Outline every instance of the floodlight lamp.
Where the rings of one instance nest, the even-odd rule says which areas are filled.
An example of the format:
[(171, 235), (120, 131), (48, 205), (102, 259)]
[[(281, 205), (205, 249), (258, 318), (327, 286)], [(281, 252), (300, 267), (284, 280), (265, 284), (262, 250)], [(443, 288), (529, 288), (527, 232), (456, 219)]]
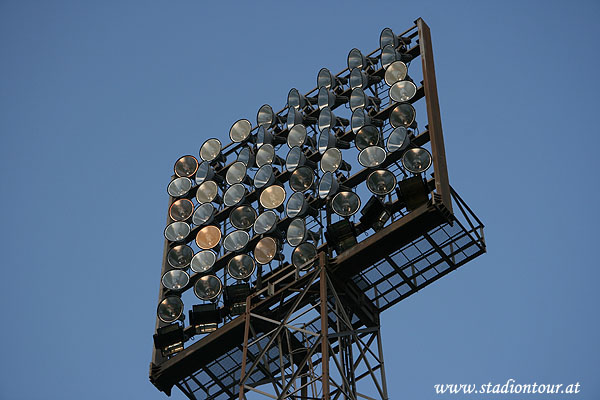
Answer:
[(372, 168), (376, 167), (380, 165), (385, 161), (386, 157), (386, 152), (382, 147), (378, 146), (370, 146), (365, 148), (359, 153), (358, 160), (363, 167)]
[(213, 249), (218, 247), (221, 239), (221, 232), (218, 227), (213, 225), (209, 225), (202, 228), (197, 233), (195, 241), (199, 248), (205, 250)]
[(203, 161), (199, 166), (197, 171), (195, 177), (196, 184), (200, 185), (206, 181), (213, 180), (217, 181), (221, 183), (223, 182), (223, 178), (215, 173), (214, 169), (208, 161)]
[(225, 206), (230, 207), (236, 206), (242, 202), (247, 194), (247, 190), (243, 184), (234, 184), (228, 188), (223, 197), (223, 201)]
[(387, 140), (387, 148), (388, 152), (403, 151), (410, 143), (410, 139), (408, 135), (408, 131), (406, 127), (400, 126), (393, 130)]
[(164, 235), (167, 240), (171, 242), (180, 242), (186, 239), (191, 231), (190, 225), (185, 222), (178, 221), (170, 224), (166, 227), (164, 231)]
[(336, 194), (331, 201), (331, 205), (332, 209), (336, 214), (345, 218), (349, 217), (353, 215), (360, 209), (361, 203), (359, 196), (355, 193), (350, 191), (343, 191)]
[(377, 60), (364, 56), (360, 50), (355, 48), (350, 51), (348, 55), (347, 60), (348, 69), (351, 70), (355, 68), (366, 69), (377, 62)]
[(396, 82), (406, 79), (407, 75), (407, 66), (404, 62), (400, 61), (395, 61), (388, 66), (385, 72), (384, 80), (388, 86), (392, 86)]
[(179, 199), (171, 204), (169, 208), (169, 214), (170, 218), (174, 221), (185, 221), (189, 219), (194, 211), (194, 205), (191, 200), (187, 199)]
[(418, 147), (410, 149), (405, 152), (402, 158), (402, 164), (406, 170), (415, 174), (418, 174), (426, 171), (431, 166), (432, 162), (432, 157), (430, 153), (426, 149)]
[(406, 207), (408, 211), (412, 211), (427, 203), (429, 199), (429, 191), (424, 181), (419, 174), (410, 178), (405, 179), (399, 182), (399, 197)]
[(378, 76), (369, 75), (369, 74), (363, 70), (358, 68), (353, 68), (350, 73), (350, 88), (354, 90), (355, 88), (367, 89), (371, 85), (380, 81), (382, 79)]
[(342, 152), (337, 148), (333, 147), (328, 149), (324, 152), (322, 157), (320, 161), (320, 167), (321, 171), (326, 172), (334, 172), (338, 170), (350, 171), (351, 167), (348, 163), (342, 160)]
[(318, 211), (310, 206), (306, 198), (302, 192), (294, 192), (290, 197), (287, 203), (286, 208), (286, 214), (288, 218), (302, 217), (308, 214), (316, 217), (318, 215)]
[(244, 280), (249, 278), (254, 272), (256, 268), (255, 262), (249, 255), (245, 254), (239, 254), (230, 259), (227, 265), (227, 271), (229, 275), (235, 279), (240, 280)]
[(328, 107), (332, 109), (341, 105), (348, 101), (348, 97), (339, 95), (335, 93), (328, 88), (324, 86), (319, 88), (317, 98), (318, 108), (321, 110), (326, 107)]
[(366, 181), (367, 187), (374, 195), (384, 196), (392, 192), (396, 186), (397, 181), (393, 173), (387, 170), (377, 170), (370, 173)]
[(321, 111), (319, 115), (318, 122), (318, 127), (321, 132), (325, 129), (332, 128), (339, 126), (349, 126), (349, 121), (344, 118), (338, 117), (332, 112), (330, 107), (324, 107)]
[[(286, 170), (290, 172), (303, 165), (308, 161), (305, 154), (301, 147), (295, 146), (289, 151), (286, 157)], [(314, 162), (310, 162), (313, 166), (314, 166)]]
[(196, 194), (196, 199), (199, 204), (214, 202), (221, 202), (221, 198), (218, 194), (218, 184), (214, 181), (206, 181), (199, 185)]
[(394, 101), (399, 102), (407, 102), (411, 100), (416, 94), (417, 89), (416, 85), (412, 82), (408, 81), (399, 81), (394, 83), (389, 90), (389, 98)]
[(171, 323), (179, 319), (182, 315), (184, 306), (182, 300), (177, 296), (166, 296), (159, 304), (157, 310), (157, 314), (160, 320), (165, 323)]
[(334, 195), (338, 191), (339, 187), (339, 183), (337, 179), (332, 172), (325, 172), (321, 178), (318, 188), (318, 192), (319, 198), (323, 199), (328, 198)]
[(180, 269), (172, 269), (174, 270), (167, 271), (162, 277), (161, 281), (164, 287), (170, 290), (179, 291), (183, 289), (189, 282), (190, 278), (188, 274), (184, 271)]
[(379, 145), (380, 140), (381, 136), (379, 129), (372, 125), (365, 125), (357, 131), (355, 138), (355, 145), (358, 150), (362, 150), (370, 146)]
[(351, 148), (349, 142), (340, 140), (332, 133), (331, 129), (327, 128), (322, 130), (318, 137), (318, 150), (320, 154), (324, 154), (327, 149), (335, 147), (343, 149)]
[(336, 77), (326, 68), (322, 68), (319, 72), (317, 78), (317, 88), (325, 87), (328, 89), (333, 90), (337, 88), (343, 84), (346, 80), (340, 77)]
[(246, 141), (250, 136), (251, 129), (252, 129), (250, 120), (244, 119), (240, 119), (234, 123), (230, 129), (229, 135), (232, 142), (238, 143)]
[(316, 241), (318, 240), (318, 233), (307, 230), (305, 220), (302, 218), (294, 218), (290, 223), (287, 228), (286, 239), (289, 244), (294, 247), (299, 245), (309, 239)]
[(284, 202), (286, 197), (286, 193), (285, 189), (281, 186), (277, 185), (272, 185), (263, 190), (261, 194), (259, 199), (260, 205), (267, 209), (277, 209), (281, 207)]
[(279, 255), (279, 243), (275, 238), (267, 236), (259, 240), (256, 245), (254, 251), (254, 257), (257, 262), (262, 265), (270, 263), (271, 261)]
[(195, 333), (198, 334), (209, 333), (214, 331), (218, 328), (218, 324), (223, 320), (220, 312), (214, 303), (209, 303), (207, 304), (193, 305), (192, 310), (189, 310), (189, 323), (195, 329)]
[(245, 230), (251, 228), (255, 221), (257, 216), (256, 212), (253, 207), (246, 205), (241, 205), (234, 209), (231, 213), (229, 217), (232, 225), (237, 229)]
[(414, 108), (411, 104), (405, 103), (400, 103), (393, 108), (390, 114), (389, 119), (391, 125), (395, 128), (400, 126), (409, 127), (413, 127), (415, 122), (416, 112)]
[(181, 197), (187, 194), (191, 190), (192, 186), (192, 179), (185, 177), (180, 177), (171, 181), (167, 187), (167, 191), (169, 195), (176, 198)]
[(216, 253), (211, 250), (202, 250), (195, 254), (191, 261), (190, 266), (191, 270), (197, 273), (203, 273), (209, 271), (213, 266), (216, 261), (217, 257)]
[(205, 141), (202, 145), (199, 152), (200, 157), (203, 161), (210, 162), (214, 161), (218, 159), (220, 161), (224, 161), (224, 157), (221, 153), (222, 146), (220, 141), (216, 138), (212, 138)]
[(255, 175), (253, 182), (255, 187), (258, 189), (268, 186), (272, 185), (275, 181), (275, 175), (274, 170), (271, 164), (266, 164), (259, 168)]
[(356, 87), (358, 88), (353, 89), (351, 93), (349, 103), (351, 111), (355, 111), (358, 108), (366, 108), (375, 106), (378, 107), (382, 100), (376, 97), (367, 96), (363, 89), (360, 87)]
[(387, 45), (382, 49), (380, 57), (383, 68), (388, 68), (393, 62), (402, 60), (402, 56), (396, 49), (393, 45)]
[(192, 248), (187, 245), (182, 244), (174, 247), (169, 250), (167, 254), (167, 260), (169, 265), (174, 268), (183, 269), (187, 268), (189, 265), (193, 256), (193, 252)]
[(178, 159), (174, 165), (174, 172), (177, 177), (191, 177), (195, 174), (199, 164), (196, 158), (190, 155), (182, 157)]
[(383, 121), (377, 119), (371, 118), (367, 111), (363, 108), (358, 108), (353, 111), (351, 118), (351, 128), (354, 133), (356, 133), (363, 127), (367, 125), (383, 126)]
[(241, 162), (246, 165), (247, 168), (252, 168), (255, 164), (255, 156), (254, 152), (251, 148), (246, 146), (246, 147), (241, 148), (237, 157), (236, 161)]
[(243, 183), (250, 184), (249, 179), (246, 174), (247, 169), (245, 164), (239, 161), (234, 162), (228, 169), (226, 175), (226, 181), (229, 185), (233, 185), (239, 183)]
[(250, 285), (247, 283), (242, 283), (240, 284), (230, 285), (225, 288), (224, 293), (224, 299), (225, 307), (229, 309), (229, 314), (233, 316), (243, 314), (246, 310), (246, 305), (247, 297), (251, 294)]
[(288, 98), (287, 102), (289, 110), (290, 109), (303, 109), (307, 104), (306, 98), (295, 88), (292, 88), (288, 93)]
[(338, 255), (349, 249), (357, 244), (356, 232), (355, 231), (354, 224), (347, 219), (343, 219), (328, 226), (326, 233), (327, 241), (336, 251)]
[(194, 212), (192, 219), (192, 223), (197, 226), (201, 226), (204, 225), (209, 224), (213, 221), (215, 212), (215, 207), (210, 203), (203, 203), (198, 206)]
[(308, 136), (306, 128), (303, 124), (297, 124), (292, 127), (289, 131), (287, 139), (287, 143), (288, 147), (292, 148), (296, 146), (304, 146), (307, 142)]
[(301, 270), (305, 270), (309, 269), (312, 265), (312, 261), (317, 257), (317, 250), (314, 244), (309, 242), (304, 242), (294, 249), (292, 253), (292, 265), (297, 268)]
[(226, 252), (238, 252), (243, 250), (248, 243), (250, 238), (248, 233), (243, 230), (236, 230), (226, 235), (223, 241), (223, 246)]
[(384, 28), (381, 33), (379, 43), (380, 41), (380, 49), (384, 49), (387, 45), (391, 45), (394, 47), (392, 48), (397, 48), (399, 44), (399, 42), (398, 38), (390, 28)]
[(180, 324), (176, 323), (157, 328), (157, 333), (153, 335), (153, 337), (155, 348), (161, 350), (162, 355), (166, 357), (174, 354), (183, 350), (185, 338), (183, 327)]
[(261, 106), (257, 114), (257, 126), (264, 126), (267, 128), (271, 128), (275, 127), (278, 122), (278, 116), (274, 112), (271, 106), (267, 104)]
[(275, 212), (271, 210), (267, 210), (260, 214), (257, 218), (254, 224), (254, 232), (258, 235), (271, 233), (275, 231), (279, 218)]
[(378, 231), (382, 229), (384, 225), (391, 216), (390, 212), (387, 209), (378, 196), (372, 196), (361, 211), (362, 215), (360, 219), (361, 224), (367, 227), (365, 230), (372, 228), (376, 231)]
[(222, 283), (220, 279), (214, 275), (206, 275), (199, 278), (194, 285), (194, 292), (197, 297), (202, 300), (210, 301), (216, 298), (221, 294), (222, 290)]
[(302, 166), (294, 170), (290, 176), (289, 181), (290, 188), (295, 192), (304, 192), (309, 189), (313, 187), (314, 179), (314, 174), (312, 169), (306, 166)]
[(284, 161), (280, 157), (276, 155), (273, 145), (269, 144), (265, 144), (259, 148), (256, 155), (256, 162), (259, 167), (269, 164), (283, 165)]

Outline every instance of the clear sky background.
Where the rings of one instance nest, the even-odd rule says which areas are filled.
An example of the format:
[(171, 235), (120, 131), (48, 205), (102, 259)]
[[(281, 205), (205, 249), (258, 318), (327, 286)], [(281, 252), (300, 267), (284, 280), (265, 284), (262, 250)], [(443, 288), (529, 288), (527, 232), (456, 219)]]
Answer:
[[(347, 53), (353, 46), (368, 52), (376, 48), (382, 27), (401, 32), (420, 16), (431, 26), (450, 181), (486, 225), (487, 253), (382, 314), (388, 386), (392, 399), (435, 399), (434, 383), (503, 383), (511, 377), (519, 383), (581, 383), (579, 396), (506, 396), (501, 398), (600, 399), (600, 350), (598, 232), (598, 150), (600, 2), (594, 1), (499, 1), (247, 2), (155, 1), (0, 1), (0, 136), (2, 288), (6, 307), (0, 331), (1, 352), (0, 399), (164, 399), (148, 380), (168, 197), (166, 191), (174, 161), (183, 154), (196, 154), (201, 143), (210, 136), (226, 140), (230, 125), (240, 117), (252, 120), (264, 102), (282, 109), (290, 87), (305, 92), (315, 87), (317, 71), (324, 66), (336, 73), (345, 67)], [(172, 398), (184, 398), (176, 389)]]

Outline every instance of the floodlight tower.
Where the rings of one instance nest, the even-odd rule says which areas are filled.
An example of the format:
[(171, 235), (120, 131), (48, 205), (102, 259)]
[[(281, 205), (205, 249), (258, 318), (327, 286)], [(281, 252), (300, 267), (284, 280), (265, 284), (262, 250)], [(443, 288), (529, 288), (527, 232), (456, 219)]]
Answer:
[(317, 87), (302, 95), (295, 87), (288, 92), (286, 106), (277, 113), (267, 103), (259, 108), (254, 126), (248, 119), (240, 119), (229, 128), (231, 143), (224, 147), (216, 138), (206, 140), (200, 148), (199, 159), (190, 155), (177, 159), (167, 191), (170, 197), (150, 379), (159, 390), (169, 394), (175, 385), (190, 399), (248, 399), (261, 397), (277, 399), (329, 399), (388, 398), (380, 326), (382, 312), (486, 251), (482, 223), (449, 184), (429, 28), (421, 18), (409, 29), (398, 35), (388, 28), (381, 31), (378, 49), (366, 55), (356, 48), (349, 52), (346, 69), (335, 75), (324, 67), (317, 74)]

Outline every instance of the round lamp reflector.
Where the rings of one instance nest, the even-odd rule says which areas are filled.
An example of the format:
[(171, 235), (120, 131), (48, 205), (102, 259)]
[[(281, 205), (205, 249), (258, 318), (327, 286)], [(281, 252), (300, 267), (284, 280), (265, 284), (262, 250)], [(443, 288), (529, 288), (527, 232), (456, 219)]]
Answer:
[(270, 237), (264, 237), (257, 243), (254, 252), (254, 257), (259, 264), (267, 264), (273, 260), (276, 255), (278, 251), (278, 243), (274, 238)]
[(157, 314), (160, 320), (165, 323), (171, 323), (179, 319), (183, 312), (184, 306), (182, 300), (177, 296), (168, 296), (159, 303), (157, 310)]
[(265, 144), (258, 149), (256, 156), (256, 162), (259, 167), (261, 167), (268, 164), (272, 164), (275, 158), (275, 152), (274, 147), (270, 144)]
[(276, 185), (272, 185), (263, 190), (263, 191), (260, 195), (260, 203), (264, 208), (268, 209), (272, 209), (277, 208), (283, 204), (285, 200), (286, 196), (286, 191), (282, 186)]
[(210, 203), (203, 203), (198, 206), (194, 212), (192, 219), (192, 223), (197, 226), (200, 226), (211, 223), (213, 219), (215, 211), (215, 207)]
[(330, 148), (335, 147), (336, 141), (336, 140), (335, 136), (331, 133), (330, 129), (327, 128), (322, 130), (318, 137), (318, 150), (320, 154), (324, 154), (327, 149)]
[(212, 178), (214, 174), (214, 170), (208, 161), (202, 161), (204, 162), (200, 163), (197, 171), (195, 176), (195, 180), (198, 185), (199, 185), (206, 181), (211, 179)]
[(317, 86), (318, 88), (322, 87), (326, 87), (328, 89), (332, 89), (334, 85), (334, 78), (330, 71), (326, 68), (322, 68), (319, 72), (317, 78)]
[(258, 216), (254, 224), (254, 232), (259, 235), (272, 232), (275, 228), (279, 219), (276, 213), (271, 210), (267, 210)]
[(196, 199), (200, 204), (213, 202), (218, 195), (218, 184), (214, 181), (204, 181), (198, 188), (196, 194)]
[(305, 222), (303, 218), (296, 218), (291, 221), (288, 227), (286, 237), (287, 241), (290, 245), (295, 247), (305, 241), (306, 237), (306, 227)]
[(219, 278), (213, 275), (207, 275), (203, 276), (197, 280), (194, 286), (194, 292), (197, 297), (202, 300), (209, 301), (217, 297), (221, 294), (222, 290), (222, 284)]
[(335, 121), (333, 119), (334, 117), (332, 112), (330, 108), (328, 107), (324, 107), (321, 111), (318, 118), (318, 127), (320, 131), (323, 131), (324, 129), (332, 127)]
[(329, 90), (329, 89), (324, 86), (320, 87), (318, 92), (317, 99), (318, 108), (321, 110), (326, 107), (330, 108), (334, 106), (336, 98), (335, 94)]
[(353, 111), (351, 118), (351, 128), (354, 133), (356, 133), (363, 127), (370, 124), (371, 120), (370, 116), (368, 114), (364, 108), (358, 108)]
[(167, 189), (168, 194), (173, 197), (180, 197), (186, 195), (192, 187), (192, 182), (190, 178), (184, 177), (180, 177), (171, 181), (168, 186)]
[(252, 128), (250, 120), (244, 119), (240, 119), (234, 123), (230, 129), (229, 135), (231, 140), (236, 143), (242, 142), (246, 140), (249, 136)]
[(382, 49), (380, 59), (381, 57), (381, 61), (383, 68), (388, 68), (392, 63), (401, 59), (399, 52), (395, 49), (395, 47), (391, 45), (387, 45)]
[(254, 186), (257, 188), (261, 188), (270, 185), (274, 182), (275, 178), (273, 168), (269, 163), (259, 168), (255, 175), (254, 180)]
[(354, 90), (354, 89), (358, 88), (365, 89), (369, 86), (368, 74), (364, 71), (358, 68), (356, 68), (351, 70), (350, 77), (350, 88)]
[(267, 104), (261, 106), (257, 114), (257, 126), (263, 126), (270, 127), (274, 125), (275, 119), (275, 115), (273, 110), (271, 106)]
[(410, 144), (410, 141), (406, 127), (400, 126), (393, 130), (388, 138), (387, 143), (387, 151), (391, 152), (403, 150)]
[(302, 165), (306, 159), (305, 154), (299, 146), (295, 146), (289, 151), (286, 157), (286, 170), (290, 171), (294, 171), (298, 167)]
[(347, 61), (348, 69), (351, 70), (355, 68), (359, 68), (362, 69), (366, 68), (366, 57), (362, 54), (360, 50), (356, 48), (353, 48), (349, 53), (347, 59)]
[(252, 149), (249, 147), (243, 147), (240, 151), (237, 157), (237, 161), (242, 162), (248, 168), (253, 166), (255, 158)]
[(178, 269), (174, 269), (176, 270), (171, 270), (166, 272), (163, 276), (161, 281), (164, 287), (168, 289), (177, 291), (183, 289), (189, 282), (189, 275), (185, 271)]
[(216, 226), (211, 225), (203, 227), (199, 230), (196, 236), (195, 240), (198, 247), (204, 250), (208, 250), (214, 248), (219, 244), (221, 237), (221, 230)]
[(240, 184), (235, 184), (228, 188), (224, 195), (223, 199), (225, 206), (229, 207), (237, 205), (243, 200), (246, 195), (246, 189), (244, 185)]
[(314, 174), (311, 168), (304, 166), (298, 168), (290, 175), (289, 182), (290, 188), (295, 192), (303, 192), (312, 187), (314, 180)]
[(398, 102), (406, 102), (410, 100), (415, 96), (417, 89), (416, 85), (409, 81), (399, 81), (394, 83), (389, 90), (389, 96), (391, 100)]
[(355, 138), (355, 145), (358, 150), (362, 150), (370, 146), (378, 145), (380, 140), (380, 132), (375, 126), (371, 125), (366, 125), (361, 128), (358, 131)]
[(243, 280), (249, 278), (253, 273), (256, 267), (254, 260), (249, 255), (245, 254), (239, 254), (231, 259), (228, 263), (227, 268), (227, 273), (235, 279), (239, 280)]
[(395, 128), (401, 126), (408, 127), (412, 125), (415, 119), (416, 113), (415, 109), (411, 104), (405, 103), (401, 103), (396, 106), (391, 112), (389, 119), (391, 125)]
[(249, 241), (249, 234), (245, 231), (241, 230), (237, 230), (230, 233), (224, 238), (223, 242), (223, 246), (227, 252), (235, 252), (240, 251), (246, 246)]
[(196, 172), (198, 168), (198, 162), (196, 158), (190, 155), (182, 157), (178, 159), (174, 165), (174, 172), (176, 176), (181, 177), (192, 177)]
[(320, 169), (324, 172), (333, 172), (337, 171), (340, 167), (342, 163), (342, 155), (341, 151), (337, 148), (333, 147), (326, 150), (322, 157), (320, 161)]
[(399, 42), (398, 38), (390, 28), (384, 28), (381, 33), (380, 36), (380, 49), (384, 49), (383, 48), (388, 45), (392, 45), (394, 48), (398, 48)]
[(303, 108), (305, 104), (304, 105), (303, 97), (296, 88), (292, 88), (288, 93), (288, 101), (287, 101), (289, 110), (290, 109), (296, 109)]
[(243, 205), (236, 208), (231, 212), (230, 217), (231, 224), (237, 229), (245, 230), (250, 228), (254, 223), (257, 217), (256, 212), (253, 207), (247, 205)]
[(286, 214), (289, 218), (293, 218), (300, 215), (305, 211), (308, 206), (305, 198), (302, 192), (296, 192), (291, 195), (287, 203), (286, 208)]
[(246, 166), (243, 162), (237, 161), (230, 166), (227, 171), (226, 176), (226, 181), (229, 185), (233, 185), (242, 182), (246, 176)]
[(308, 242), (304, 242), (294, 249), (292, 256), (292, 263), (296, 268), (303, 269), (307, 269), (310, 265), (309, 263), (316, 258), (317, 254), (317, 250), (314, 244)]
[(190, 225), (184, 222), (173, 222), (166, 227), (164, 231), (164, 235), (167, 240), (173, 242), (177, 242), (182, 241), (188, 236), (191, 231)]
[(402, 163), (405, 169), (413, 173), (417, 174), (425, 171), (431, 166), (432, 162), (432, 157), (430, 153), (426, 149), (422, 148), (414, 148), (406, 151), (402, 158)]
[(360, 208), (361, 204), (359, 196), (352, 192), (348, 191), (344, 191), (336, 194), (331, 201), (332, 208), (335, 213), (343, 217), (348, 217), (356, 213)]
[(374, 194), (382, 196), (386, 195), (392, 192), (396, 186), (397, 181), (393, 173), (387, 170), (376, 170), (371, 173), (367, 178), (366, 183), (369, 190)]
[(190, 264), (191, 270), (197, 273), (203, 273), (209, 271), (212, 267), (216, 261), (217, 257), (216, 253), (211, 250), (202, 250), (194, 255), (192, 259)]
[(167, 254), (167, 261), (171, 267), (180, 269), (187, 268), (189, 265), (193, 256), (193, 252), (192, 248), (186, 245), (179, 245), (170, 249)]
[(405, 79), (407, 75), (407, 67), (405, 63), (401, 61), (395, 61), (389, 65), (385, 72), (384, 80), (388, 86), (392, 86), (393, 84), (397, 82)]
[(386, 154), (385, 150), (381, 147), (377, 146), (369, 146), (361, 151), (359, 154), (358, 159), (359, 162), (362, 166), (370, 168), (376, 167), (383, 163), (386, 158)]
[(327, 172), (323, 174), (319, 183), (318, 192), (319, 198), (324, 199), (333, 195), (336, 193), (339, 186), (339, 184), (336, 178), (332, 172)]
[(215, 138), (211, 138), (204, 142), (200, 149), (200, 155), (201, 159), (205, 161), (210, 162), (216, 159), (220, 155), (222, 147), (221, 142)]
[(293, 126), (290, 130), (288, 134), (287, 143), (288, 147), (292, 148), (296, 146), (302, 146), (306, 143), (307, 133), (306, 128), (303, 124), (298, 124)]
[(351, 110), (351, 111), (355, 111), (358, 108), (364, 108), (367, 106), (368, 100), (367, 96), (362, 88), (358, 87), (354, 89), (353, 89), (351, 93), (349, 102)]
[(184, 221), (190, 218), (194, 210), (194, 206), (191, 200), (187, 199), (180, 199), (171, 204), (169, 208), (169, 214), (170, 218), (174, 221)]

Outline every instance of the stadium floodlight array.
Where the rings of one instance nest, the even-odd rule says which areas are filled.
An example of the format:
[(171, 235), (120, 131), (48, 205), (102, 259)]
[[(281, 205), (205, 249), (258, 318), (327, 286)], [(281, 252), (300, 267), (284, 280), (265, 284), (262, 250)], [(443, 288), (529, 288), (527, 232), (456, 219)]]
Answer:
[[(190, 289), (202, 303), (189, 308), (191, 325), (197, 334), (211, 332), (222, 319), (238, 315), (244, 306), (244, 296), (256, 289), (265, 267), (273, 271), (290, 264), (302, 272), (311, 268), (319, 251), (339, 254), (383, 227), (398, 214), (405, 214), (428, 201), (430, 195), (425, 174), (432, 165), (432, 154), (416, 138), (418, 134), (417, 112), (413, 104), (424, 96), (409, 75), (411, 55), (408, 47), (410, 39), (398, 37), (387, 27), (381, 32), (378, 50), (366, 56), (356, 47), (347, 56), (347, 68), (336, 76), (324, 67), (317, 73), (316, 88), (304, 94), (294, 87), (287, 93), (287, 105), (277, 114), (268, 103), (259, 108), (254, 123), (247, 119), (235, 121), (229, 131), (230, 144), (224, 147), (218, 139), (210, 138), (201, 144), (198, 156), (186, 155), (175, 161), (174, 175), (167, 188), (171, 201), (168, 225), (163, 232), (169, 248), (166, 256), (168, 268), (162, 278), (164, 296), (160, 299), (157, 313), (161, 323), (178, 325), (184, 314), (182, 294)], [(180, 346), (180, 336), (171, 333), (177, 340), (160, 349), (172, 355)]]

